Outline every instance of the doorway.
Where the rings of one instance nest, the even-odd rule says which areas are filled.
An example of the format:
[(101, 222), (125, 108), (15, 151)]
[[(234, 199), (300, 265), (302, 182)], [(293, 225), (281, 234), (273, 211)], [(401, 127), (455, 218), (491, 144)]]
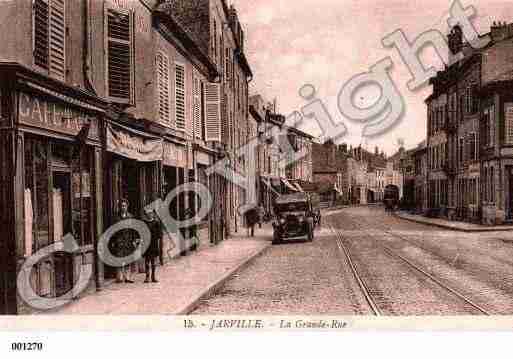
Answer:
[(129, 211), (133, 216), (138, 218), (140, 216), (142, 208), (141, 207), (141, 193), (140, 184), (139, 167), (135, 161), (123, 161), (123, 165), (122, 172), (123, 170), (122, 181), (122, 197), (129, 201)]
[[(73, 230), (71, 179), (71, 175), (70, 171), (53, 171), (53, 188), (52, 199), (53, 221), (53, 236), (54, 242), (62, 241), (67, 234), (75, 234)], [(67, 253), (59, 252), (54, 255), (55, 277), (55, 289), (57, 297), (61, 296), (70, 291), (73, 285), (73, 257)]]

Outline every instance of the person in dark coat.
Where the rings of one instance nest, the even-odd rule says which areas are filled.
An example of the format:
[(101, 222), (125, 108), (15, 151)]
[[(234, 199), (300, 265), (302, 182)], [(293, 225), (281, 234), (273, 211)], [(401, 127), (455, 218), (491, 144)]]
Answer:
[[(136, 248), (136, 242), (134, 232), (129, 229), (122, 229), (117, 233), (112, 242), (112, 250), (113, 255), (119, 258), (127, 257), (133, 254)], [(117, 268), (117, 283), (134, 283), (131, 278), (131, 273), (132, 269), (130, 265), (123, 264)], [(124, 199), (120, 203), (120, 211), (116, 218), (116, 223), (126, 220), (132, 219), (135, 217), (128, 211), (129, 207), (129, 203), (128, 200)]]
[(250, 232), (250, 236), (254, 238), (254, 232), (255, 226), (259, 221), (259, 212), (257, 208), (256, 207), (248, 210), (245, 215), (246, 219), (246, 223), (248, 228)]
[(163, 237), (163, 227), (154, 210), (149, 210), (151, 211), (146, 212), (146, 217), (145, 222), (149, 229), (151, 234), (151, 239), (150, 244), (148, 248), (144, 254), (145, 262), (145, 268), (146, 276), (145, 283), (150, 283), (150, 271), (151, 273), (151, 281), (154, 283), (158, 283), (156, 276), (156, 259), (160, 257), (162, 239)]

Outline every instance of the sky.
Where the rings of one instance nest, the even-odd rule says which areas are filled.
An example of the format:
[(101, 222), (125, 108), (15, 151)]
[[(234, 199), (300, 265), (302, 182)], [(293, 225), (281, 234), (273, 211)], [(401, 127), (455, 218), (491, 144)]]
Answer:
[[(396, 151), (401, 139), (406, 147), (411, 149), (426, 138), (426, 107), (424, 101), (430, 94), (431, 88), (427, 85), (414, 92), (409, 91), (406, 84), (412, 77), (396, 50), (384, 47), (381, 42), (382, 38), (398, 29), (402, 29), (410, 41), (427, 30), (434, 29), (447, 33), (446, 19), (452, 2), (446, 0), (245, 0), (228, 0), (237, 8), (247, 39), (245, 51), (255, 76), (251, 84), (251, 94), (260, 94), (270, 102), (276, 97), (279, 112), (286, 115), (302, 108), (308, 102), (299, 96), (299, 89), (307, 83), (315, 86), (318, 98), (324, 102), (335, 121), (343, 121), (350, 130), (342, 141), (356, 146), (361, 145), (372, 151), (377, 146), (389, 155)], [(350, 122), (342, 117), (337, 105), (338, 95), (344, 84), (354, 76), (369, 71), (372, 66), (386, 57), (391, 57), (394, 64), (391, 75), (406, 104), (405, 116), (393, 130), (372, 140), (361, 138), (363, 124)], [(463, 6), (475, 6), (477, 14), (472, 21), (480, 33), (488, 32), (493, 21), (513, 22), (513, 2), (501, 0), (473, 1), (461, 0)], [(380, 92), (374, 87), (358, 93), (356, 97), (362, 107), (370, 106), (380, 97)], [(443, 64), (430, 46), (420, 54), (426, 65), (443, 69)], [(300, 128), (315, 135), (319, 134), (315, 121)]]

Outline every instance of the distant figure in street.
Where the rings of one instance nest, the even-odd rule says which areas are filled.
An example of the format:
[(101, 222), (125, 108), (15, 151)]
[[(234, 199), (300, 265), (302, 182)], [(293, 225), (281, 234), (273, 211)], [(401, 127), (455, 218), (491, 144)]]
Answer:
[(160, 252), (163, 235), (163, 226), (156, 214), (154, 210), (149, 210), (145, 213), (146, 215), (145, 222), (149, 229), (151, 234), (151, 239), (150, 244), (143, 256), (145, 260), (145, 269), (146, 277), (144, 283), (150, 283), (150, 272), (151, 274), (151, 282), (158, 283), (156, 275), (156, 259), (160, 256)]
[(259, 206), (258, 209), (259, 220), (258, 225), (259, 223), (259, 228), (261, 229), (265, 219), (265, 211), (263, 207), (264, 206)]
[(254, 229), (255, 225), (259, 222), (259, 217), (260, 219), (258, 208), (255, 207), (250, 209), (245, 213), (247, 228), (248, 226), (249, 235), (254, 238)]
[[(129, 229), (121, 229), (112, 240), (112, 251), (113, 255), (119, 258), (127, 257), (133, 254), (136, 248), (136, 242), (134, 232)], [(124, 263), (117, 269), (117, 276), (116, 283), (134, 283), (131, 278), (131, 266)], [(132, 214), (129, 213), (129, 201), (123, 198), (120, 202), (120, 210), (115, 222), (117, 223), (134, 218)]]

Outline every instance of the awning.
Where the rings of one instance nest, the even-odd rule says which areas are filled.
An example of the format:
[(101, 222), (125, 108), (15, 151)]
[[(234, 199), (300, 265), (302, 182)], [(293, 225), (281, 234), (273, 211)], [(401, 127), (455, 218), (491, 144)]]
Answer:
[(106, 137), (107, 151), (117, 154), (124, 157), (142, 162), (146, 162), (161, 161), (163, 158), (163, 139), (149, 135), (136, 130), (130, 129), (124, 126), (108, 124), (106, 127)]
[(295, 192), (298, 192), (298, 189), (289, 182), (286, 178), (282, 178), (282, 182), (284, 183), (287, 188)]

